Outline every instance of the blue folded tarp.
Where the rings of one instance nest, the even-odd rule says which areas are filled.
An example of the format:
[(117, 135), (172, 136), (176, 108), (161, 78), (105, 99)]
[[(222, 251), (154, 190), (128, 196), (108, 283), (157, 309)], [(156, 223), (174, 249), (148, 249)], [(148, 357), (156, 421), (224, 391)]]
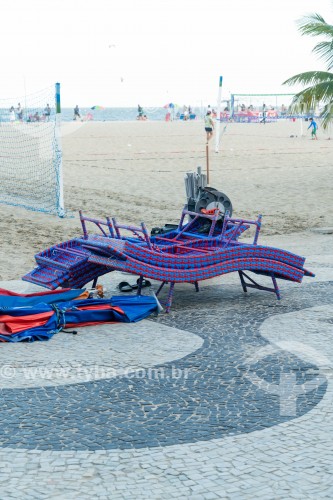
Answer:
[(32, 306), (41, 303), (52, 303), (62, 301), (67, 301), (72, 300), (81, 295), (86, 289), (72, 289), (56, 290), (32, 293), (30, 294), (22, 294), (16, 293), (0, 288), (0, 308), (8, 308), (19, 307)]
[(106, 299), (89, 299), (68, 301), (64, 302), (60, 301), (52, 304), (40, 303), (32, 306), (7, 308), (0, 306), (0, 341), (9, 342), (48, 340), (55, 334), (64, 329), (101, 323), (126, 322), (136, 322), (147, 317), (158, 309), (158, 304), (155, 297), (138, 295), (125, 297), (117, 296)]

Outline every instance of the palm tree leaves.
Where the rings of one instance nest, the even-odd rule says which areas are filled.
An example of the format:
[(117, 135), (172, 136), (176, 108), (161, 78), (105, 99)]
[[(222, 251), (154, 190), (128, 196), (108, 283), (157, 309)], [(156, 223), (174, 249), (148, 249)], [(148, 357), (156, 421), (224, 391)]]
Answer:
[(326, 62), (328, 70), (332, 69), (333, 65), (333, 39), (329, 42), (321, 42), (314, 47), (313, 52), (317, 54), (322, 59)]
[(330, 101), (330, 102), (325, 105), (322, 111), (320, 116), (322, 120), (322, 125), (325, 130), (331, 122), (332, 124), (333, 118), (333, 100)]
[(308, 71), (310, 72), (301, 73), (290, 78), (282, 84), (291, 85), (299, 84), (310, 85), (314, 85), (325, 82), (329, 83), (333, 83), (333, 73), (320, 71)]
[(300, 31), (302, 35), (316, 36), (320, 36), (325, 35), (332, 37), (333, 35), (333, 26), (326, 23), (323, 17), (318, 14), (310, 14), (312, 15), (305, 16), (297, 22)]
[(322, 36), (328, 38), (328, 41), (323, 41), (319, 43), (314, 47), (313, 52), (317, 54), (321, 58), (329, 65), (327, 69), (331, 69), (333, 66), (333, 25), (326, 23), (323, 17), (318, 14), (313, 14), (305, 17), (298, 21), (299, 29), (302, 35), (315, 36)]
[(309, 113), (313, 113), (317, 105), (321, 103), (325, 105), (321, 112), (322, 123), (323, 129), (327, 128), (328, 124), (332, 120), (333, 100), (333, 73), (325, 72), (315, 71), (298, 74), (285, 81), (284, 84), (293, 85), (298, 84), (309, 85), (309, 86), (294, 96), (290, 108), (292, 112)]
[(319, 42), (312, 51), (324, 60), (327, 66), (327, 71), (311, 71), (295, 75), (284, 82), (283, 85), (293, 85), (300, 84), (308, 87), (295, 95), (290, 107), (293, 112), (313, 112), (320, 102), (323, 106), (320, 116), (322, 119), (322, 125), (324, 129), (333, 121), (333, 75), (330, 71), (333, 67), (333, 25), (326, 23), (323, 17), (318, 14), (311, 14), (298, 21), (299, 30), (302, 35), (315, 36), (322, 36), (328, 38), (328, 40)]

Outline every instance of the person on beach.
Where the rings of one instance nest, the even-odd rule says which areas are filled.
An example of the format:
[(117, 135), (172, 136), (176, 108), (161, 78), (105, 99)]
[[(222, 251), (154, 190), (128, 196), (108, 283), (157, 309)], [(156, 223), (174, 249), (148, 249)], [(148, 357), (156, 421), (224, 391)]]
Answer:
[(267, 105), (263, 104), (262, 115), (262, 120), (259, 122), (262, 123), (266, 124), (266, 106)]
[(50, 104), (47, 104), (44, 110), (45, 121), (49, 121), (49, 120), (51, 113), (51, 109), (49, 105)]
[(317, 124), (311, 116), (310, 121), (310, 123), (308, 129), (312, 128), (311, 134), (312, 138), (312, 140), (318, 140), (317, 136), (317, 132), (318, 126)]
[(169, 114), (169, 119), (166, 121), (173, 121), (174, 117), (174, 106), (171, 102), (168, 107), (168, 111), (167, 114)]
[(74, 116), (73, 120), (81, 119), (80, 113), (78, 105), (76, 105), (76, 107), (74, 109)]
[(143, 108), (139, 105), (138, 106), (138, 114), (137, 119), (139, 120), (143, 120), (144, 114)]
[(20, 122), (24, 121), (23, 120), (23, 110), (20, 103), (18, 103), (17, 112), (17, 116)]
[(204, 120), (205, 120), (205, 129), (207, 136), (207, 144), (212, 137), (213, 135), (214, 126), (214, 122), (211, 115), (211, 111), (209, 110), (208, 110)]
[(11, 106), (10, 110), (9, 108), (10, 118), (9, 116), (10, 122), (15, 122), (16, 119), (15, 110), (13, 106)]

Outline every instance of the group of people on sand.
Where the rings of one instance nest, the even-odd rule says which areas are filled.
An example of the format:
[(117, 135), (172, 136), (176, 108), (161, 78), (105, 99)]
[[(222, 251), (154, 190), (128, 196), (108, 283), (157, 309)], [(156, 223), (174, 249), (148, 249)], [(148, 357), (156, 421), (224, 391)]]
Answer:
[[(74, 109), (74, 113), (73, 120), (75, 121), (80, 120), (81, 122), (86, 121), (92, 121), (94, 118), (92, 113), (88, 112), (85, 116), (81, 117), (81, 116), (80, 110), (77, 104)], [(96, 108), (94, 107), (95, 108), (90, 108), (92, 109)]]
[[(84, 120), (90, 120), (94, 117), (89, 113), (85, 116), (87, 117), (82, 118), (80, 112), (78, 105), (76, 105), (74, 109), (74, 114), (73, 119), (74, 121), (79, 120), (83, 121)], [(145, 121), (148, 119), (143, 109), (139, 104), (138, 106), (138, 111), (137, 120), (144, 121)]]
[[(214, 128), (214, 118), (216, 118), (216, 113), (214, 109), (211, 109), (209, 104), (204, 118), (204, 122), (206, 134), (207, 145), (213, 136)], [(34, 115), (29, 115), (28, 119), (27, 121), (31, 122), (48, 121), (51, 114), (51, 109), (48, 103), (44, 110), (42, 118), (37, 110)], [(318, 140), (317, 134), (318, 126), (314, 119), (310, 117), (310, 122), (308, 129), (312, 128), (311, 135), (313, 140)], [(137, 120), (141, 120), (143, 121), (147, 120), (147, 117), (140, 105), (138, 105), (138, 113)], [(23, 110), (19, 102), (16, 110), (17, 118), (21, 121), (23, 121)], [(81, 120), (80, 110), (77, 104), (74, 109), (74, 116), (73, 120)], [(10, 121), (12, 122), (16, 120), (15, 108), (12, 105), (10, 109)], [(266, 107), (264, 103), (264, 109), (262, 122), (265, 123), (265, 109)], [(191, 109), (190, 107), (186, 109), (188, 114)], [(185, 112), (184, 114), (184, 120), (185, 118)]]
[(30, 122), (44, 122), (49, 121), (51, 114), (51, 109), (49, 105), (50, 104), (47, 104), (43, 111), (42, 115), (41, 116), (37, 110), (34, 114), (30, 114), (27, 121)]
[[(212, 114), (212, 109), (211, 111), (210, 106), (209, 105), (206, 114), (204, 118), (205, 128), (206, 134), (207, 144), (213, 136), (214, 126), (214, 122)], [(308, 127), (308, 131), (311, 127), (311, 136), (312, 140), (318, 140), (317, 134), (318, 126), (315, 120), (312, 117), (309, 119), (310, 123)], [(264, 105), (263, 116), (261, 123), (266, 123), (265, 103)]]
[[(30, 114), (27, 119), (27, 122), (49, 121), (51, 113), (51, 109), (49, 105), (50, 104), (47, 104), (43, 111), (44, 112), (40, 115), (38, 110), (34, 114)], [(9, 118), (10, 122), (14, 122), (17, 120), (21, 122), (23, 122), (24, 115), (24, 111), (20, 103), (19, 102), (16, 109), (12, 105), (9, 110)]]
[(183, 120), (186, 121), (191, 117), (192, 113), (192, 109), (190, 105), (188, 106), (184, 105), (183, 108)]
[(23, 120), (23, 108), (22, 108), (20, 103), (18, 103), (16, 110), (15, 110), (14, 106), (11, 106), (10, 110), (9, 108), (10, 118), (9, 116), (10, 122), (12, 122), (16, 121), (16, 116), (18, 120), (22, 122)]

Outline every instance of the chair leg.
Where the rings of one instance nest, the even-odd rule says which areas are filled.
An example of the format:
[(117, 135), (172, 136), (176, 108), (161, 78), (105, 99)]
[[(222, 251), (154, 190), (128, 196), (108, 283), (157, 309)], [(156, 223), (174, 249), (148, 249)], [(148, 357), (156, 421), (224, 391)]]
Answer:
[(137, 295), (141, 295), (142, 285), (144, 277), (145, 276), (140, 275), (138, 282), (138, 284)]
[(173, 295), (174, 287), (175, 283), (173, 282), (171, 282), (170, 285), (167, 299), (166, 306), (166, 313), (169, 313), (171, 307)]
[[(270, 288), (265, 286), (260, 285), (244, 272), (242, 271), (238, 271), (238, 272), (243, 289), (244, 292), (247, 292), (247, 288), (255, 288), (259, 290), (273, 292), (276, 296), (279, 301), (281, 297), (276, 277), (275, 277), (274, 273), (270, 273), (270, 276), (272, 280), (274, 288)], [(245, 279), (243, 278), (245, 278), (250, 281), (245, 281)]]
[(245, 281), (243, 275), (242, 271), (238, 271), (238, 272), (240, 279), (242, 287), (244, 292), (247, 292), (247, 289)]
[(196, 292), (199, 292), (199, 286), (198, 281), (195, 281), (194, 283)]
[(98, 279), (98, 277), (94, 278), (92, 286), (93, 289), (96, 288), (97, 283)]
[(156, 296), (158, 296), (158, 295), (161, 291), (166, 283), (164, 280), (159, 287), (156, 293)]
[(274, 287), (274, 290), (276, 294), (278, 300), (282, 299), (281, 298), (280, 292), (277, 281), (274, 274), (271, 275), (271, 276)]

